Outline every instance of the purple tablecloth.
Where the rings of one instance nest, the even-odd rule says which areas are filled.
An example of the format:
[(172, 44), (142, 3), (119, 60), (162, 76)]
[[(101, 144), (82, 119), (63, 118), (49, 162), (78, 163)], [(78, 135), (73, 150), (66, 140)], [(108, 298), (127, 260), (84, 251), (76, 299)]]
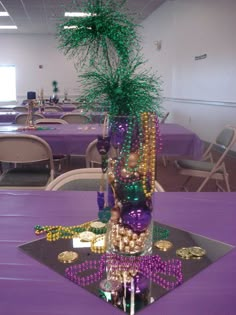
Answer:
[[(19, 112), (11, 111), (1, 112), (0, 110), (0, 123), (15, 123), (15, 119), (18, 114), (20, 114)], [(93, 113), (89, 115), (89, 116), (93, 124), (94, 123), (102, 123), (104, 119), (104, 115), (100, 113)], [(65, 112), (44, 112), (43, 115), (46, 118), (62, 118), (60, 117), (64, 114), (68, 114), (68, 111), (63, 111)]]
[[(37, 239), (32, 230), (35, 224), (50, 225), (75, 225), (96, 218), (97, 209), (96, 204), (96, 194), (92, 192), (47, 192), (43, 191), (25, 192), (16, 192), (0, 191), (0, 315), (7, 315), (73, 315), (78, 314), (95, 315), (102, 315), (106, 314), (121, 315), (120, 311), (89, 293), (22, 252), (17, 247), (22, 244)], [(234, 315), (236, 307), (236, 273), (235, 269), (236, 251), (234, 248), (230, 253), (220, 259), (176, 289), (161, 298), (139, 313), (145, 315), (152, 314), (171, 315)], [(236, 230), (235, 226), (236, 218), (236, 193), (156, 193), (155, 200), (154, 219), (162, 223), (167, 224), (236, 246)]]
[(74, 104), (68, 104), (70, 103), (66, 104), (60, 103), (61, 104), (57, 104), (63, 109), (63, 111), (67, 112), (71, 112), (72, 110), (77, 109), (77, 106)]
[[(96, 139), (97, 135), (102, 134), (102, 126), (98, 124), (83, 125), (73, 124), (66, 125), (53, 125), (53, 130), (47, 130), (23, 131), (27, 133), (39, 136), (48, 142), (52, 149), (54, 154), (84, 154), (89, 143), (95, 139)], [(202, 154), (202, 142), (196, 134), (180, 125), (176, 124), (161, 124), (160, 128), (163, 145), (162, 155), (175, 156), (188, 156), (195, 159), (199, 159)], [(18, 127), (11, 125), (7, 126), (0, 126), (0, 133), (5, 132), (17, 132), (13, 129)]]

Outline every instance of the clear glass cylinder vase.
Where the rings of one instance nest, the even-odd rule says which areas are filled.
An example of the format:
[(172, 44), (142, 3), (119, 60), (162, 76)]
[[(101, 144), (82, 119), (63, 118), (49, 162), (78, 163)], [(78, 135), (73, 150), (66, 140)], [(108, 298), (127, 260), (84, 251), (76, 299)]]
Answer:
[(155, 189), (155, 170), (156, 150), (157, 128), (157, 115), (150, 113), (143, 113), (138, 116), (118, 116), (109, 118), (109, 134), (112, 146), (117, 150), (117, 157), (110, 159), (108, 169), (108, 193), (113, 195), (115, 204), (111, 211), (111, 218), (109, 222), (106, 237), (106, 248), (109, 253), (113, 253), (127, 255), (144, 255), (151, 252), (152, 249), (153, 213), (152, 195)]

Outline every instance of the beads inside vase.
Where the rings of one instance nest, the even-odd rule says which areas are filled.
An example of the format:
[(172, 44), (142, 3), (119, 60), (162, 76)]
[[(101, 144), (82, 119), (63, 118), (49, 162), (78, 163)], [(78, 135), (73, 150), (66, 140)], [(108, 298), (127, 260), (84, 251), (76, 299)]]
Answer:
[[(160, 147), (159, 130), (158, 120), (156, 115), (152, 113), (142, 113), (141, 116), (123, 117), (112, 117), (110, 132), (111, 142), (118, 150), (118, 155), (116, 159), (111, 159), (109, 163), (109, 184), (111, 185), (115, 200), (115, 209), (119, 208), (119, 218), (115, 220), (110, 220), (110, 224), (107, 239), (107, 245), (108, 251), (126, 254), (143, 254), (150, 251), (152, 246), (152, 202), (151, 198), (155, 188), (155, 166), (156, 154)], [(133, 235), (137, 235), (137, 240), (132, 239)]]

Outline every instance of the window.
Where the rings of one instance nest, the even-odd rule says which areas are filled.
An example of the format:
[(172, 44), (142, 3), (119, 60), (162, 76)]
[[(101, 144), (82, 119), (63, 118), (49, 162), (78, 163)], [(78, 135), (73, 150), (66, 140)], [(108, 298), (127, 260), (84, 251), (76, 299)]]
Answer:
[(0, 65), (0, 102), (5, 102), (16, 101), (16, 75), (15, 66), (13, 65)]

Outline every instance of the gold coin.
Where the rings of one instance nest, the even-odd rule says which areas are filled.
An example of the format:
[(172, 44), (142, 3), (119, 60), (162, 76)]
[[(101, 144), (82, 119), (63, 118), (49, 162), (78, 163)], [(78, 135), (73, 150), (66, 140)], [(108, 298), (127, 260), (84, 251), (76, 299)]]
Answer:
[(92, 222), (90, 225), (92, 228), (99, 229), (103, 228), (107, 225), (105, 223), (98, 221), (94, 221), (96, 222)]
[(166, 240), (160, 240), (154, 243), (155, 248), (156, 246), (159, 250), (163, 251), (166, 251), (173, 247), (173, 245), (170, 241)]
[(184, 259), (188, 259), (192, 258), (192, 254), (190, 253), (189, 248), (183, 248), (185, 247), (181, 248), (177, 250), (176, 249), (176, 254), (180, 257)]
[(61, 252), (58, 256), (58, 260), (63, 263), (71, 263), (78, 259), (78, 253), (71, 251), (63, 251), (65, 252)]
[(84, 242), (91, 242), (96, 236), (96, 234), (92, 232), (88, 231), (83, 231), (85, 232), (81, 232), (79, 235), (80, 240)]
[(190, 246), (189, 251), (193, 256), (198, 257), (204, 257), (202, 256), (206, 255), (206, 250), (200, 247), (194, 246), (195, 247), (191, 247)]

